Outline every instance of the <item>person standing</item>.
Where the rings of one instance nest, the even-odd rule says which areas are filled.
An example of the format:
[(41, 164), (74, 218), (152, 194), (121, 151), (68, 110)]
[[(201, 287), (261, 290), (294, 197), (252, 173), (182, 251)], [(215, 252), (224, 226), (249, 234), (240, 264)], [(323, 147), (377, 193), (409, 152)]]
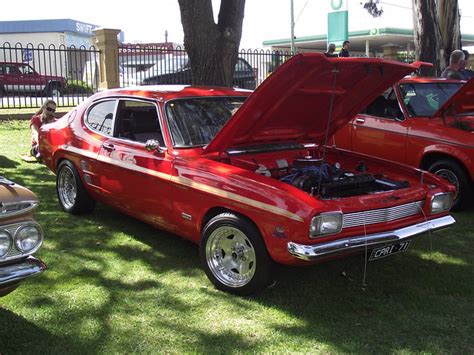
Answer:
[(339, 56), (335, 53), (336, 47), (334, 43), (330, 43), (326, 52), (324, 53), (326, 57), (337, 57)]
[(469, 63), (469, 59), (470, 55), (468, 51), (466, 50), (462, 50), (465, 56), (464, 59), (463, 64), (460, 70), (460, 71), (464, 78), (464, 80), (468, 80), (474, 77), (474, 73), (472, 70), (466, 69), (466, 67)]
[(39, 131), (40, 127), (44, 124), (50, 123), (55, 121), (55, 117), (56, 105), (55, 101), (51, 100), (46, 100), (43, 104), (41, 108), (33, 115), (30, 122), (30, 126), (32, 138), (32, 145), (31, 149), (30, 154), (38, 160), (40, 160), (39, 145)]
[(350, 56), (349, 52), (349, 48), (350, 42), (347, 40), (343, 42), (343, 45), (341, 51), (339, 53), (339, 57), (348, 57)]
[(454, 79), (463, 80), (465, 79), (463, 75), (460, 70), (463, 68), (465, 56), (462, 50), (455, 50), (450, 54), (449, 66), (445, 68), (441, 75), (442, 78)]

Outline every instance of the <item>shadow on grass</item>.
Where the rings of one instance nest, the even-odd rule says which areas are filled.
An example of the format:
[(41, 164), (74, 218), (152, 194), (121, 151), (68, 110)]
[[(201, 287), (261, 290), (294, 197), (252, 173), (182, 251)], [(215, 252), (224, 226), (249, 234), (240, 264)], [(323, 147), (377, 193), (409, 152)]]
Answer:
[[(244, 299), (213, 290), (208, 281), (204, 279), (199, 260), (197, 246), (174, 235), (161, 231), (100, 204), (91, 215), (73, 216), (63, 213), (57, 204), (53, 176), (44, 166), (19, 165), (7, 177), (27, 186), (39, 195), (41, 202), (38, 218), (46, 233), (45, 245), (39, 254), (49, 266), (49, 270), (29, 284), (20, 306), (34, 313), (41, 311), (50, 322), (43, 328), (9, 311), (0, 309), (0, 350), (8, 352), (27, 352), (31, 349), (80, 352), (103, 351), (149, 351), (157, 343), (164, 349), (211, 352), (238, 351), (318, 351), (317, 344), (327, 344), (331, 351), (358, 353), (403, 352), (466, 353), (472, 352), (471, 336), (474, 331), (472, 320), (473, 279), (472, 254), (473, 236), (456, 225), (445, 239), (433, 234), (434, 253), (429, 253), (428, 237), (417, 239), (406, 254), (367, 264), (367, 289), (361, 287), (364, 271), (364, 257), (354, 257), (305, 268), (276, 267), (276, 286), (255, 297)], [(298, 321), (288, 324), (267, 320), (269, 332), (287, 340), (279, 347), (263, 337), (253, 338), (248, 326), (214, 332), (212, 325), (196, 322), (192, 314), (213, 312), (213, 303), (230, 310), (223, 317), (251, 315), (262, 308), (281, 312)], [(170, 285), (169, 274), (179, 274), (178, 280), (190, 285)], [(147, 338), (148, 327), (161, 329), (155, 340)], [(460, 214), (457, 218), (471, 226), (471, 215)], [(33, 342), (21, 337), (21, 333), (35, 333)], [(227, 321), (218, 317), (212, 320), (217, 324)], [(22, 286), (10, 296), (22, 292)], [(190, 298), (183, 298), (184, 292), (189, 292)], [(11, 332), (8, 323), (16, 323)]]
[(48, 346), (48, 353), (86, 353), (88, 349), (79, 347), (77, 343), (70, 337), (61, 335), (61, 336), (55, 335), (34, 323), (10, 311), (0, 307), (0, 348), (3, 353), (13, 353), (32, 354), (37, 353), (37, 348), (38, 344), (31, 343), (29, 340), (32, 334), (40, 339)]
[(2, 167), (2, 169), (9, 168), (14, 168), (18, 166), (19, 164), (16, 162), (2, 155), (0, 155), (0, 167)]

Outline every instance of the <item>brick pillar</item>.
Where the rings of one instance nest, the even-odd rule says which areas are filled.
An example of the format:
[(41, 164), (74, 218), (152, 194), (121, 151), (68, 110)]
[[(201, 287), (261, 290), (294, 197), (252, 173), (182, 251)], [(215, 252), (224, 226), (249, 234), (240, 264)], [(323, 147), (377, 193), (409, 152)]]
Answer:
[(104, 89), (116, 88), (120, 86), (119, 81), (118, 56), (118, 41), (117, 36), (121, 30), (100, 28), (94, 30), (96, 37), (96, 44), (101, 53), (100, 56), (99, 70), (100, 74), (99, 81), (99, 90)]
[(391, 43), (381, 46), (383, 49), (383, 53), (384, 59), (398, 60), (397, 59), (397, 57), (400, 46), (396, 44), (392, 43)]

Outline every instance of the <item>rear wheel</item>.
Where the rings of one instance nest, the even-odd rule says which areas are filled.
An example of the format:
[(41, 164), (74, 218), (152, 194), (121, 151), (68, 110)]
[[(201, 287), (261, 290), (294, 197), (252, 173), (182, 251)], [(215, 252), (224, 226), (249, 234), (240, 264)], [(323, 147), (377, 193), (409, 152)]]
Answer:
[(472, 200), (472, 186), (467, 174), (459, 164), (451, 160), (445, 159), (447, 160), (440, 160), (432, 164), (427, 170), (448, 181), (456, 187), (452, 210), (459, 211), (468, 207)]
[(95, 206), (95, 202), (88, 194), (84, 187), (77, 171), (72, 162), (65, 160), (60, 163), (58, 169), (56, 183), (57, 196), (61, 207), (66, 212), (74, 214), (80, 214), (92, 211)]
[(268, 254), (260, 233), (254, 225), (245, 219), (232, 213), (222, 213), (211, 219), (204, 228), (202, 235), (200, 249), (200, 257), (207, 275), (216, 288), (223, 291), (243, 296), (249, 295), (262, 290), (270, 284), (272, 280), (271, 272), (272, 266), (272, 261)]

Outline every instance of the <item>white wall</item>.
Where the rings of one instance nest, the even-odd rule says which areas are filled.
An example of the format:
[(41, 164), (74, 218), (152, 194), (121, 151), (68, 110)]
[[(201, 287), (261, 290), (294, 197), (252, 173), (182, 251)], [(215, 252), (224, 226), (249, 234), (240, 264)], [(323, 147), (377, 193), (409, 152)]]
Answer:
[[(61, 45), (65, 45), (65, 35), (62, 33), (28, 33), (6, 34), (0, 34), (0, 61), (21, 62), (28, 63), (38, 72), (42, 74), (62, 76), (67, 78), (67, 60), (65, 51), (59, 51)], [(18, 42), (22, 46), (15, 47)], [(40, 50), (43, 48), (47, 51)]]

